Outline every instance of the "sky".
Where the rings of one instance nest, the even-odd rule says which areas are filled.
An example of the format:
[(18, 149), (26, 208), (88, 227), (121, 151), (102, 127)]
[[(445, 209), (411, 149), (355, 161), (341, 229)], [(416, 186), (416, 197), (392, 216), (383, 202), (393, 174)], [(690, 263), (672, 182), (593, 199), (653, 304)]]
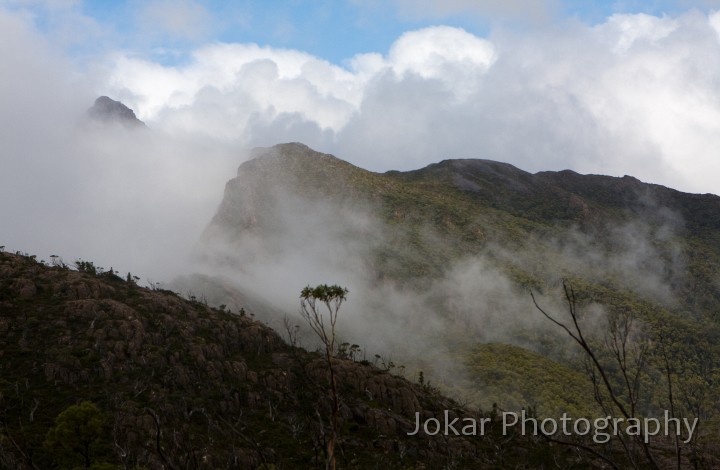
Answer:
[[(372, 171), (409, 170), (448, 158), (483, 158), (507, 162), (529, 172), (569, 169), (582, 173), (624, 175), (690, 192), (720, 194), (720, 1), (459, 0), (169, 1), (0, 0), (0, 165), (0, 243), (48, 256), (52, 250), (102, 257), (108, 246), (133, 246), (137, 264), (149, 271), (147, 240), (161, 237), (169, 250), (162, 264), (173, 266), (173, 251), (185, 251), (206, 225), (222, 197), (222, 189), (252, 147), (296, 140)], [(102, 94), (129, 105), (152, 131), (140, 135), (126, 130), (90, 128), (79, 123), (81, 114)], [(78, 231), (87, 230), (88, 236), (78, 241)]]

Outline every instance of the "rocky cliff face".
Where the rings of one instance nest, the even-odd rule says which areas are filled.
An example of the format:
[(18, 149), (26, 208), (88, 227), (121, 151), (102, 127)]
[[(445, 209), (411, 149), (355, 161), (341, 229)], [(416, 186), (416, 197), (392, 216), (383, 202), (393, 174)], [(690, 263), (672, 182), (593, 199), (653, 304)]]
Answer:
[(208, 235), (225, 235), (231, 237), (244, 231), (262, 232), (272, 228), (279, 208), (287, 198), (303, 198), (309, 202), (325, 199), (332, 194), (333, 203), (340, 205), (350, 202), (354, 195), (366, 196), (354, 185), (356, 178), (362, 178), (372, 174), (330, 155), (317, 152), (302, 144), (290, 143), (267, 148), (258, 148), (253, 150), (250, 160), (240, 166), (236, 177), (227, 182), (223, 199), (208, 228)]

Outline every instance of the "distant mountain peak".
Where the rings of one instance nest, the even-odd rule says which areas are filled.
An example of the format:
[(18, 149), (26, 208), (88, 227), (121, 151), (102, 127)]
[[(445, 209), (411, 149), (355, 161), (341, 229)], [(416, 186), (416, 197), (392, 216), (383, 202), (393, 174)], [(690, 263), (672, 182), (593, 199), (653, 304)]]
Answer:
[(145, 123), (137, 118), (134, 111), (121, 102), (112, 99), (106, 96), (100, 96), (95, 100), (94, 104), (88, 111), (88, 115), (95, 120), (103, 122), (117, 122), (129, 126), (146, 127)]

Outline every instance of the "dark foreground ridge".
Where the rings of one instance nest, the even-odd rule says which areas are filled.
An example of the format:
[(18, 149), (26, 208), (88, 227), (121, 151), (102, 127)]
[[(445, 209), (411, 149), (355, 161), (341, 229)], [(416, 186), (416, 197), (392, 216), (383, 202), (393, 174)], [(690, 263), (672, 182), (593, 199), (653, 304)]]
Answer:
[[(249, 317), (183, 299), (169, 291), (140, 287), (109, 272), (101, 273), (85, 262), (82, 272), (38, 262), (32, 257), (0, 252), (0, 422), (0, 468), (24, 469), (51, 468), (153, 469), (316, 468), (322, 467), (331, 406), (325, 365), (320, 355), (287, 345), (274, 331)], [(338, 468), (492, 468), (521, 465), (525, 462), (576, 461), (579, 456), (543, 441), (501, 435), (498, 420), (489, 426), (484, 437), (407, 436), (414, 428), (416, 412), (424, 419), (443, 416), (448, 409), (451, 417), (478, 417), (451, 400), (440, 396), (431, 386), (411, 383), (363, 361), (337, 358), (335, 367), (341, 403)], [(66, 428), (80, 420), (87, 424), (70, 431)]]

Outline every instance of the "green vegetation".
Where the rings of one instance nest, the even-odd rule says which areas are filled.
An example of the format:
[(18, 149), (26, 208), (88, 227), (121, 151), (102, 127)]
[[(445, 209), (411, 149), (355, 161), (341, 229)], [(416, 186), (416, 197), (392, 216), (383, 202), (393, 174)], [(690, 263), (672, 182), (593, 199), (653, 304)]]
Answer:
[(55, 426), (48, 431), (44, 444), (44, 448), (53, 455), (62, 469), (87, 468), (98, 470), (104, 468), (103, 464), (112, 468), (116, 468), (106, 462), (98, 461), (102, 458), (112, 458), (108, 440), (110, 434), (107, 417), (90, 401), (84, 401), (77, 405), (73, 405), (62, 411), (55, 421)]
[(472, 388), (476, 393), (469, 398), (483, 409), (490, 409), (493, 404), (500, 404), (504, 409), (516, 410), (528, 407), (534, 408), (539, 416), (546, 417), (561, 416), (565, 411), (569, 416), (582, 417), (599, 416), (600, 410), (593, 398), (593, 389), (586, 375), (567, 366), (522, 348), (506, 344), (490, 343), (478, 345), (468, 352), (465, 359), (472, 378)]
[[(271, 235), (279, 197), (274, 188), (303, 201), (336, 204), (342, 214), (369, 214), (378, 220), (376, 234), (343, 234), (351, 243), (367, 237), (362, 257), (372, 277), (421, 296), (446, 276), (456, 263), (476, 256), (497, 276), (505, 276), (515, 285), (507, 296), (529, 296), (530, 289), (545, 300), (556, 298), (559, 279), (566, 279), (574, 287), (583, 326), (588, 329), (588, 342), (597, 350), (613, 391), (627, 389), (625, 374), (615, 359), (615, 351), (606, 344), (617, 331), (617, 318), (630, 318), (637, 331), (628, 337), (628, 346), (643, 348), (646, 342), (654, 345), (641, 355), (644, 367), (637, 377), (638, 396), (622, 398), (641, 415), (653, 415), (670, 406), (667, 388), (672, 388), (680, 413), (701, 417), (709, 437), (720, 413), (713, 397), (720, 396), (720, 384), (713, 369), (720, 361), (720, 288), (720, 196), (686, 194), (629, 177), (618, 178), (565, 171), (530, 174), (506, 164), (481, 160), (447, 160), (416, 171), (379, 174), (366, 171), (325, 154), (320, 154), (300, 144), (283, 144), (257, 153), (257, 158), (242, 165), (207, 233), (223, 233), (230, 238), (251, 232), (261, 237)], [(421, 357), (410, 368), (415, 375), (421, 368), (440, 388), (486, 409), (496, 401), (502, 410), (530, 406), (541, 416), (566, 411), (583, 416), (598, 413), (595, 386), (582, 349), (526, 325), (538, 325), (512, 316), (519, 326), (505, 330), (501, 338), (489, 336), (478, 342), (472, 327), (464, 330), (452, 313), (452, 300), (440, 296), (428, 300), (440, 318), (450, 325), (451, 338), (431, 338), (439, 344), (446, 339), (453, 358), (471, 372), (461, 386), (440, 380), (429, 359)], [(688, 450), (684, 457), (700, 462), (698, 455), (716, 452), (710, 448)], [(525, 315), (540, 317), (540, 313), (529, 307)], [(244, 224), (252, 213), (252, 224)]]

